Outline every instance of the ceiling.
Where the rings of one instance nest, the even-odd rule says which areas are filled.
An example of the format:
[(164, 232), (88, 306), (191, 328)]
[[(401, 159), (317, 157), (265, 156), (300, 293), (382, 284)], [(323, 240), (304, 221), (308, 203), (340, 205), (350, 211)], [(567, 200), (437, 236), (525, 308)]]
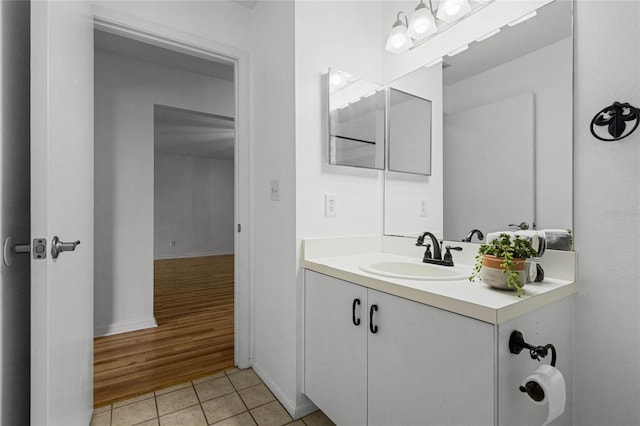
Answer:
[[(156, 104), (154, 114), (155, 152), (162, 154), (230, 160), (234, 159), (235, 124), (233, 118), (217, 116), (201, 112), (184, 110)], [(196, 57), (105, 32), (95, 31), (94, 39), (95, 49), (160, 65), (167, 66), (234, 82), (234, 64), (223, 60), (217, 61)]]
[(155, 105), (154, 112), (154, 145), (156, 154), (210, 158), (224, 160), (234, 160), (235, 142), (235, 123), (233, 118), (217, 116), (194, 111), (185, 110), (161, 105)]
[(480, 42), (473, 42), (469, 45), (469, 49), (451, 57), (445, 55), (443, 78), (444, 84), (448, 86), (542, 48), (572, 35), (572, 2), (566, 1), (554, 1), (537, 10), (537, 16), (512, 27), (504, 26), (498, 34)]

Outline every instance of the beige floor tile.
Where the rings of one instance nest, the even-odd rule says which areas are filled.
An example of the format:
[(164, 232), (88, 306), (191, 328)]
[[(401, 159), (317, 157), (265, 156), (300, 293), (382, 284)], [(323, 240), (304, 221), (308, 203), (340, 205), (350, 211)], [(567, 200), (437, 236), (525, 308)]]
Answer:
[(189, 382), (184, 382), (186, 383), (183, 383), (166, 388), (155, 391), (155, 394), (156, 398), (157, 396), (172, 392), (176, 390), (185, 389), (183, 388), (191, 387), (193, 383)]
[(160, 426), (206, 426), (207, 424), (204, 414), (200, 405), (198, 404), (160, 417)]
[(220, 422), (213, 424), (216, 426), (255, 426), (256, 424), (249, 412), (247, 412), (231, 417)]
[(106, 411), (110, 411), (112, 407), (110, 406), (112, 405), (108, 405), (100, 407), (94, 409), (93, 414), (98, 414)]
[(266, 404), (251, 410), (252, 415), (259, 426), (281, 426), (294, 421), (291, 417), (281, 405), (278, 401), (273, 401), (273, 402)]
[(150, 420), (149, 420), (142, 423), (139, 423), (134, 426), (159, 426), (159, 423), (157, 418), (155, 418)]
[(335, 426), (335, 423), (330, 419), (322, 412), (322, 411), (318, 410), (314, 412), (302, 418), (302, 419), (307, 426)]
[(226, 374), (229, 375), (235, 374), (242, 371), (242, 370), (238, 368), (234, 368), (225, 371)]
[(158, 396), (157, 395), (156, 400), (158, 411), (158, 415), (162, 416), (200, 403), (193, 387), (189, 386), (189, 387)]
[(240, 390), (262, 383), (262, 382), (258, 375), (251, 369), (246, 369), (238, 372), (229, 376), (229, 379), (233, 384), (236, 390)]
[(112, 412), (112, 421), (111, 426), (128, 426), (137, 424), (152, 419), (157, 418), (157, 413), (155, 399), (151, 398), (123, 406), (124, 407), (114, 408)]
[(192, 381), (193, 385), (216, 379), (223, 377), (226, 377), (225, 372), (222, 372), (218, 373), (201, 378)]
[(151, 392), (137, 397), (122, 401), (113, 404), (113, 409), (117, 408), (134, 403), (148, 399), (153, 397), (155, 393)]
[(306, 426), (304, 422), (302, 420), (298, 420), (291, 423), (289, 423), (285, 426)]
[(260, 384), (238, 391), (238, 392), (248, 409), (252, 409), (270, 402), (275, 400), (274, 396), (264, 384)]
[(208, 381), (194, 385), (198, 398), (202, 402), (209, 400), (234, 392), (235, 390), (231, 383), (227, 377), (223, 377), (218, 379)]
[(205, 402), (201, 404), (209, 424), (218, 422), (244, 412), (247, 411), (246, 407), (237, 393), (234, 392)]
[(112, 411), (108, 410), (107, 411), (97, 412), (96, 413), (95, 410), (90, 423), (90, 426), (110, 426), (111, 422), (111, 412)]

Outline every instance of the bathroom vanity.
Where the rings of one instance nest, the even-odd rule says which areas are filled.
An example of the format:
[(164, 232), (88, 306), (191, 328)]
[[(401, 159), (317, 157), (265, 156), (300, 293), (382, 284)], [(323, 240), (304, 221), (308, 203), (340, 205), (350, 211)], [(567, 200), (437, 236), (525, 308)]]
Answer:
[[(533, 404), (518, 389), (523, 379), (541, 364), (530, 358), (527, 350), (518, 355), (510, 353), (508, 343), (511, 332), (516, 329), (522, 332), (527, 340), (539, 345), (552, 343), (558, 351), (557, 367), (564, 375), (567, 391), (567, 405), (564, 413), (551, 424), (571, 424), (571, 374), (573, 295), (576, 291), (575, 272), (575, 253), (557, 252), (546, 254), (543, 263), (547, 277), (544, 282), (525, 286), (526, 295), (519, 299), (514, 293), (495, 290), (479, 282), (471, 283), (466, 276), (408, 278), (398, 273), (376, 273), (368, 266), (382, 262), (412, 263), (421, 258), (422, 252), (410, 239), (384, 236), (306, 240), (304, 244), (305, 288), (304, 327), (304, 393), (338, 425), (453, 425), (542, 424), (547, 416), (546, 407)], [(477, 245), (466, 244), (462, 253), (455, 253), (457, 269), (470, 272)], [(542, 363), (551, 362), (548, 356)]]

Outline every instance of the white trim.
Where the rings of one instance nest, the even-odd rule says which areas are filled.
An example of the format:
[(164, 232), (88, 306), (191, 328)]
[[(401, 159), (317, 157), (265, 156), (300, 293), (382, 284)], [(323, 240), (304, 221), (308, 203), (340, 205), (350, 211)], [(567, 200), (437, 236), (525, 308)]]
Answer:
[(186, 253), (166, 255), (158, 256), (154, 256), (154, 260), (176, 259), (187, 258), (204, 257), (211, 256), (232, 255), (235, 253), (232, 251), (213, 251), (209, 252), (204, 252)]
[(235, 120), (236, 129), (235, 166), (235, 224), (242, 224), (242, 233), (235, 232), (235, 316), (234, 321), (235, 333), (235, 364), (242, 368), (250, 367), (250, 354), (252, 350), (250, 325), (251, 275), (252, 260), (250, 256), (250, 220), (251, 190), (250, 183), (251, 171), (250, 156), (251, 152), (250, 129), (250, 71), (249, 52), (129, 15), (125, 14), (94, 4), (94, 27), (97, 29), (201, 58), (226, 61), (234, 64), (236, 105)]
[(258, 375), (264, 383), (293, 418), (294, 420), (305, 416), (317, 410), (317, 408), (312, 402), (307, 399), (307, 402), (300, 404), (296, 404), (288, 399), (286, 395), (279, 387), (276, 383), (259, 365), (254, 363), (252, 368)]
[(129, 321), (100, 326), (97, 326), (94, 330), (94, 337), (101, 337), (123, 333), (151, 328), (156, 328), (158, 324), (155, 318), (150, 318), (152, 319)]

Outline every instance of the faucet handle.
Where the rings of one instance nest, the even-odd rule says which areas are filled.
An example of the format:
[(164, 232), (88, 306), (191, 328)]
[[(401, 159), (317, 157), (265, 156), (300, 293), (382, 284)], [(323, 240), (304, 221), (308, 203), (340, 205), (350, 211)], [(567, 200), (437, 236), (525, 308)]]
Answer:
[(450, 250), (462, 251), (464, 249), (461, 247), (457, 247), (459, 246), (453, 247), (449, 245), (448, 244), (445, 248), (445, 250), (446, 250), (444, 255), (443, 258), (444, 261), (451, 261), (453, 264), (453, 259)]
[(433, 257), (431, 250), (431, 243), (430, 245), (429, 243), (423, 246), (427, 248), (426, 249), (423, 258), (423, 262), (424, 260), (425, 259), (432, 259)]

